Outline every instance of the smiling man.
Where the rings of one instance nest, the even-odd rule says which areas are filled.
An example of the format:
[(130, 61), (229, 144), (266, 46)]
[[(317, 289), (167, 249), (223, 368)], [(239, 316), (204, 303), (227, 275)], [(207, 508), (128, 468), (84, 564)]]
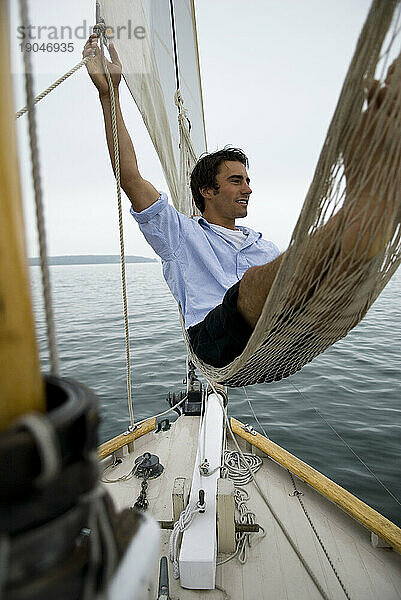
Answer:
[[(273, 243), (263, 239), (261, 234), (244, 227), (236, 226), (235, 220), (246, 216), (251, 189), (246, 168), (248, 163), (245, 154), (238, 148), (227, 148), (203, 156), (194, 167), (191, 177), (191, 187), (195, 203), (203, 216), (190, 219), (180, 213), (169, 203), (165, 194), (152, 190), (145, 203), (143, 196), (140, 203), (131, 193), (131, 211), (146, 239), (162, 260), (164, 277), (171, 291), (181, 308), (193, 350), (199, 358), (216, 367), (224, 366), (242, 352), (253, 330), (252, 324), (246, 321), (247, 314), (240, 313), (238, 302), (241, 280), (250, 267), (269, 263), (278, 257), (279, 251)], [(246, 299), (250, 292), (255, 298), (255, 291), (252, 287), (243, 294)]]
[[(207, 300), (204, 307), (205, 311), (197, 316), (195, 325), (189, 325), (188, 332), (192, 347), (199, 358), (216, 367), (225, 366), (243, 351), (256, 322), (251, 322), (252, 314), (247, 309), (247, 305), (252, 304), (257, 294), (254, 287), (241, 286), (241, 282), (250, 267), (265, 265), (275, 260), (279, 255), (278, 248), (271, 242), (264, 240), (261, 234), (250, 229), (236, 225), (236, 219), (247, 217), (248, 205), (252, 191), (249, 185), (250, 181), (247, 171), (248, 163), (247, 157), (240, 149), (232, 148), (225, 149), (203, 156), (195, 166), (191, 175), (191, 189), (194, 200), (203, 217), (195, 218), (197, 235), (205, 236), (208, 243), (205, 248), (196, 258), (198, 269), (202, 264), (203, 259), (207, 258), (207, 276), (204, 283), (196, 277), (197, 292), (195, 296), (197, 303), (202, 296)], [(242, 291), (243, 309), (239, 301), (240, 287), (245, 287)], [(199, 243), (198, 250), (203, 246)]]
[[(120, 150), (121, 184), (131, 203), (131, 212), (148, 242), (162, 260), (164, 277), (174, 297), (181, 308), (193, 349), (202, 360), (216, 367), (224, 366), (243, 351), (256, 323), (254, 301), (262, 294), (252, 283), (249, 273), (249, 268), (275, 261), (279, 255), (278, 248), (271, 242), (264, 240), (261, 234), (248, 228), (236, 226), (236, 219), (246, 217), (251, 193), (250, 182), (247, 171), (248, 161), (244, 153), (237, 148), (228, 148), (203, 156), (196, 165), (191, 176), (191, 188), (194, 200), (202, 215), (191, 219), (178, 212), (168, 201), (166, 194), (160, 192), (140, 175), (134, 148), (123, 119), (118, 96), (118, 89), (121, 78), (121, 64), (113, 44), (109, 48), (112, 63), (108, 63), (114, 86), (117, 105), (117, 120)], [(84, 47), (83, 57), (90, 56), (94, 51), (97, 57), (86, 65), (98, 92), (104, 115), (106, 134), (111, 161), (114, 169), (114, 158), (109, 91), (107, 81), (103, 72), (96, 35), (92, 35)], [(249, 283), (241, 292), (240, 288), (245, 272)], [(262, 296), (259, 303), (263, 307)]]

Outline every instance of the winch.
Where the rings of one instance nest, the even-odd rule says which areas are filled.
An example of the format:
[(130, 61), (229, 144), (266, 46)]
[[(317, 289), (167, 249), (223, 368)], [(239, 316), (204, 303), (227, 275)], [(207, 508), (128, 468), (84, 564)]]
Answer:
[(164, 469), (163, 465), (159, 462), (159, 458), (157, 455), (153, 455), (146, 451), (144, 454), (135, 459), (135, 474), (138, 478), (147, 479), (152, 479), (156, 478), (161, 475)]

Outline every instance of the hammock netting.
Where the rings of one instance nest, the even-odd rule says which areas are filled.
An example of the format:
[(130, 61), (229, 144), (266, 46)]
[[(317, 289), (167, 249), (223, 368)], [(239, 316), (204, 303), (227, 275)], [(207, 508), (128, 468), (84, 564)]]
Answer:
[[(278, 380), (294, 373), (345, 335), (361, 320), (396, 270), (401, 260), (401, 63), (400, 53), (401, 0), (374, 0), (358, 41), (318, 162), (315, 173), (288, 248), (284, 255), (256, 327), (243, 353), (226, 367), (217, 369), (198, 360), (187, 342), (190, 358), (207, 379), (230, 386), (241, 386)], [(157, 39), (156, 49), (150, 43), (140, 65), (134, 66), (132, 48), (129, 55), (115, 42), (124, 66), (128, 63), (127, 82), (145, 120), (165, 171), (172, 198), (177, 209), (191, 215), (192, 208), (187, 192), (183, 192), (193, 162), (205, 149), (199, 70), (190, 70), (187, 51), (174, 54), (173, 37), (165, 31), (162, 38), (154, 27), (155, 18), (151, 7), (170, 4), (120, 1), (117, 9), (121, 19), (121, 7), (126, 3), (126, 11), (132, 13), (133, 4)], [(177, 0), (171, 3), (176, 13), (182, 13), (186, 38), (191, 33), (192, 60), (197, 56), (192, 1)], [(178, 65), (181, 82), (177, 93), (174, 79), (165, 86), (163, 64)], [(112, 4), (102, 0), (106, 23), (113, 25)], [(175, 95), (175, 115), (169, 119), (165, 106), (170, 106)], [(166, 15), (165, 27), (171, 26), (171, 15)], [(161, 38), (162, 52), (156, 50)], [(176, 139), (179, 150), (173, 150)], [(186, 85), (191, 76), (196, 79)]]

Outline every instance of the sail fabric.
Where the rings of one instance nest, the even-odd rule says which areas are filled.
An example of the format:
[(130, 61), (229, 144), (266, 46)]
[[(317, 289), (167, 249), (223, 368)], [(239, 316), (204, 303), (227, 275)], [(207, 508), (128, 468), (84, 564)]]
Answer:
[[(401, 263), (401, 1), (397, 0), (374, 0), (357, 45), (303, 208), (255, 329), (243, 353), (224, 368), (215, 368), (200, 361), (193, 353), (184, 330), (191, 359), (207, 379), (230, 386), (240, 386), (279, 380), (294, 373), (350, 331), (363, 317)], [(389, 70), (389, 66), (398, 55), (397, 60)]]
[(124, 78), (139, 109), (161, 162), (174, 206), (181, 212), (190, 216), (195, 212), (189, 188), (189, 175), (197, 158), (206, 151), (206, 142), (194, 8), (193, 0), (100, 0), (101, 15), (105, 22), (110, 39), (114, 42), (123, 66)]

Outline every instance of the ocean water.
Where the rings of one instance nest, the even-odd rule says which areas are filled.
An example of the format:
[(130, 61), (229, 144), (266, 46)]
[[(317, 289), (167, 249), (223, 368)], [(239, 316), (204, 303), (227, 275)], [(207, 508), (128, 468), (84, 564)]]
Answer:
[[(401, 381), (401, 272), (397, 272), (364, 319), (354, 330), (297, 374), (280, 382), (230, 390), (229, 414), (260, 429), (251, 408), (270, 438), (327, 475), (401, 526)], [(62, 375), (76, 379), (93, 389), (99, 397), (101, 409), (100, 443), (126, 430), (129, 423), (126, 388), (125, 348), (119, 265), (50, 266), (58, 345)], [(168, 392), (183, 389), (186, 355), (176, 306), (162, 277), (159, 263), (127, 265), (133, 388), (136, 420), (156, 414), (167, 407), (165, 399)], [(48, 371), (48, 364), (39, 267), (30, 267), (32, 291), (43, 372)]]

